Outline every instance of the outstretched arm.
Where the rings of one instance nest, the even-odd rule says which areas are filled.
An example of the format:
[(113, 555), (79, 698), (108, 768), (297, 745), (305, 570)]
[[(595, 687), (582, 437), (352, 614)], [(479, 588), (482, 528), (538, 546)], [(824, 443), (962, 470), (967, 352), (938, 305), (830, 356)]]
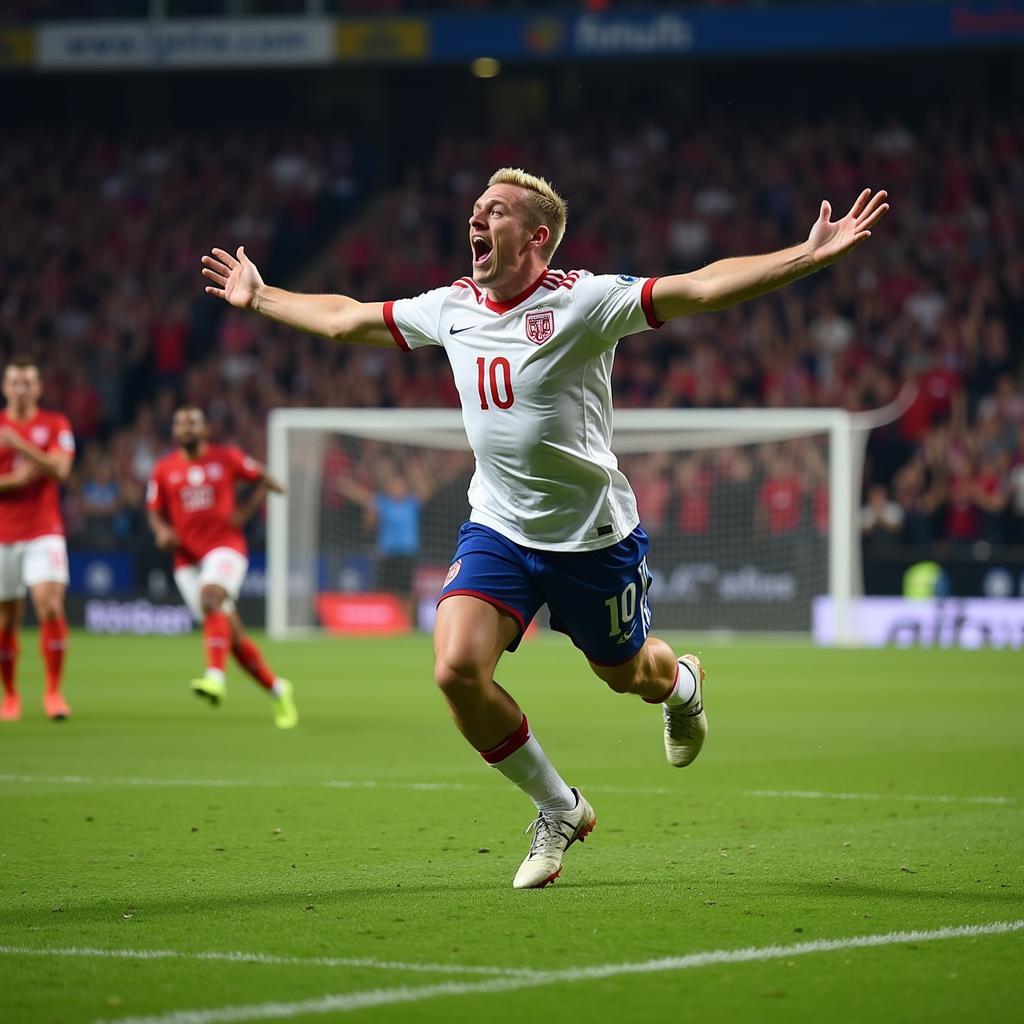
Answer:
[(831, 206), (826, 200), (822, 202), (819, 216), (805, 242), (787, 249), (763, 255), (720, 260), (691, 273), (660, 278), (654, 284), (652, 294), (656, 318), (663, 321), (698, 312), (719, 310), (775, 290), (833, 263), (871, 236), (871, 230), (889, 209), (886, 192), (864, 189), (846, 216), (835, 222), (831, 222)]
[(244, 246), (239, 246), (235, 256), (220, 248), (212, 248), (212, 255), (202, 256), (203, 274), (211, 283), (204, 290), (240, 309), (249, 309), (292, 327), (343, 342), (382, 346), (394, 345), (394, 341), (383, 314), (383, 303), (363, 303), (346, 296), (301, 294), (266, 285), (254, 263), (245, 255)]

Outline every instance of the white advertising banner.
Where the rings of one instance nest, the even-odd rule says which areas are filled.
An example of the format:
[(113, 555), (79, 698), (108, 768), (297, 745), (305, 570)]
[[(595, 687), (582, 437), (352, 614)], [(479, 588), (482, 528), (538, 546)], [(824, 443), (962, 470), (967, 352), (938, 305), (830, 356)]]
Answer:
[(152, 70), (201, 67), (275, 66), (329, 63), (334, 58), (334, 22), (329, 19), (303, 18), (264, 18), (248, 20), (220, 20), (114, 21), (43, 23), (37, 33), (36, 67), (46, 70), (125, 69)]
[[(882, 647), (999, 648), (1024, 649), (1024, 599), (964, 598), (909, 599), (897, 597), (866, 597), (853, 600), (849, 607), (850, 632), (858, 643), (866, 647)], [(833, 646), (836, 642), (835, 606), (829, 596), (818, 596), (813, 601), (813, 641), (820, 646)]]

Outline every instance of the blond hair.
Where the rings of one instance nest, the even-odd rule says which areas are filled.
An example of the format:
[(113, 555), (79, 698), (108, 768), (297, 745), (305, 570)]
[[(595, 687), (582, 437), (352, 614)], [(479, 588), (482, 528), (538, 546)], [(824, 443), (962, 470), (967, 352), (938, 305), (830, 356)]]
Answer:
[(527, 209), (534, 226), (546, 225), (550, 232), (550, 237), (542, 252), (545, 261), (549, 263), (565, 232), (567, 213), (567, 204), (546, 179), (532, 175), (522, 169), (507, 167), (498, 170), (492, 174), (488, 182), (488, 187), (500, 184), (512, 185), (527, 191), (528, 195), (525, 200)]

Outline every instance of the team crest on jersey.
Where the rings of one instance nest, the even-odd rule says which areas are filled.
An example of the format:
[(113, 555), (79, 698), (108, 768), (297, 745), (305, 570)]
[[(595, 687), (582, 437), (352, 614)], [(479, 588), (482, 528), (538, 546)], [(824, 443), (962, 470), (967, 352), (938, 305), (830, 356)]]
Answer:
[(456, 577), (461, 569), (462, 561), (460, 558), (450, 566), (442, 588), (447, 587)]
[(30, 434), (31, 441), (38, 447), (42, 447), (46, 445), (49, 439), (49, 431), (47, 427), (43, 426), (36, 426), (31, 429)]
[(528, 313), (526, 317), (526, 333), (529, 340), (538, 346), (543, 344), (550, 339), (554, 332), (554, 313), (550, 310)]
[(628, 286), (636, 283), (640, 278), (631, 275), (621, 274), (616, 279), (617, 284)]
[(211, 481), (215, 481), (219, 479), (223, 476), (223, 471), (220, 463), (209, 463), (206, 469), (208, 477)]
[(186, 473), (186, 478), (188, 483), (193, 486), (199, 486), (204, 482), (205, 478), (204, 469), (200, 466), (190, 466)]

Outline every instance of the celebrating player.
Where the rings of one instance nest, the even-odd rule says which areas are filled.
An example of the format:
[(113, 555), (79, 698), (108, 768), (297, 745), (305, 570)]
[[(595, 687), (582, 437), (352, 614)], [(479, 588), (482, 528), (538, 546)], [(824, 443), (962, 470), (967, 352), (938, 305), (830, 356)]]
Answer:
[(37, 366), (30, 358), (16, 357), (9, 362), (3, 376), (3, 393), (7, 406), (0, 414), (0, 668), (4, 689), (0, 721), (15, 721), (21, 718), (21, 703), (17, 685), (18, 633), (27, 587), (40, 625), (39, 641), (45, 669), (44, 711), (53, 720), (65, 720), (71, 712), (60, 690), (68, 633), (63, 601), (68, 580), (68, 558), (60, 507), (60, 485), (68, 480), (76, 447), (70, 424), (64, 415), (39, 408), (41, 385)]
[(804, 243), (771, 254), (723, 260), (688, 274), (645, 278), (548, 269), (565, 229), (566, 204), (547, 182), (515, 168), (496, 171), (467, 221), (472, 275), (412, 299), (367, 303), (339, 295), (300, 295), (266, 285), (240, 245), (234, 256), (220, 248), (203, 257), (207, 293), (297, 328), (345, 342), (413, 348), (440, 344), (450, 360), (477, 469), (469, 489), (471, 510), (440, 597), (435, 628), (435, 677), (466, 740), (538, 806), (531, 849), (513, 879), (514, 888), (542, 887), (559, 875), (564, 850), (592, 830), (596, 815), (584, 796), (564, 782), (536, 740), (518, 703), (493, 678), (501, 653), (514, 649), (541, 604), (548, 603), (553, 628), (566, 632), (607, 686), (663, 706), (665, 751), (672, 766), (688, 766), (699, 753), (708, 730), (702, 702), (703, 667), (692, 653), (678, 658), (666, 643), (649, 634), (647, 538), (639, 524), (635, 499), (611, 452), (613, 352), (619, 339), (692, 313), (718, 310), (772, 291), (828, 265), (865, 240), (888, 209), (885, 192), (863, 191), (845, 217), (833, 222), (827, 201)]
[[(261, 504), (268, 490), (283, 494), (283, 487), (268, 475), (264, 467), (235, 447), (210, 445), (205, 415), (199, 408), (185, 407), (174, 412), (171, 435), (179, 449), (157, 462), (147, 489), (148, 518), (159, 549), (174, 551), (174, 579), (194, 619), (203, 626), (206, 654), (205, 674), (191, 683), (192, 691), (217, 707), (225, 696), (225, 672), (229, 648), (238, 662), (273, 698), (275, 725), (286, 730), (299, 722), (289, 681), (273, 675), (257, 646), (246, 634), (235, 605), (248, 565), (244, 526)], [(236, 481), (256, 485), (244, 505), (236, 506)]]

